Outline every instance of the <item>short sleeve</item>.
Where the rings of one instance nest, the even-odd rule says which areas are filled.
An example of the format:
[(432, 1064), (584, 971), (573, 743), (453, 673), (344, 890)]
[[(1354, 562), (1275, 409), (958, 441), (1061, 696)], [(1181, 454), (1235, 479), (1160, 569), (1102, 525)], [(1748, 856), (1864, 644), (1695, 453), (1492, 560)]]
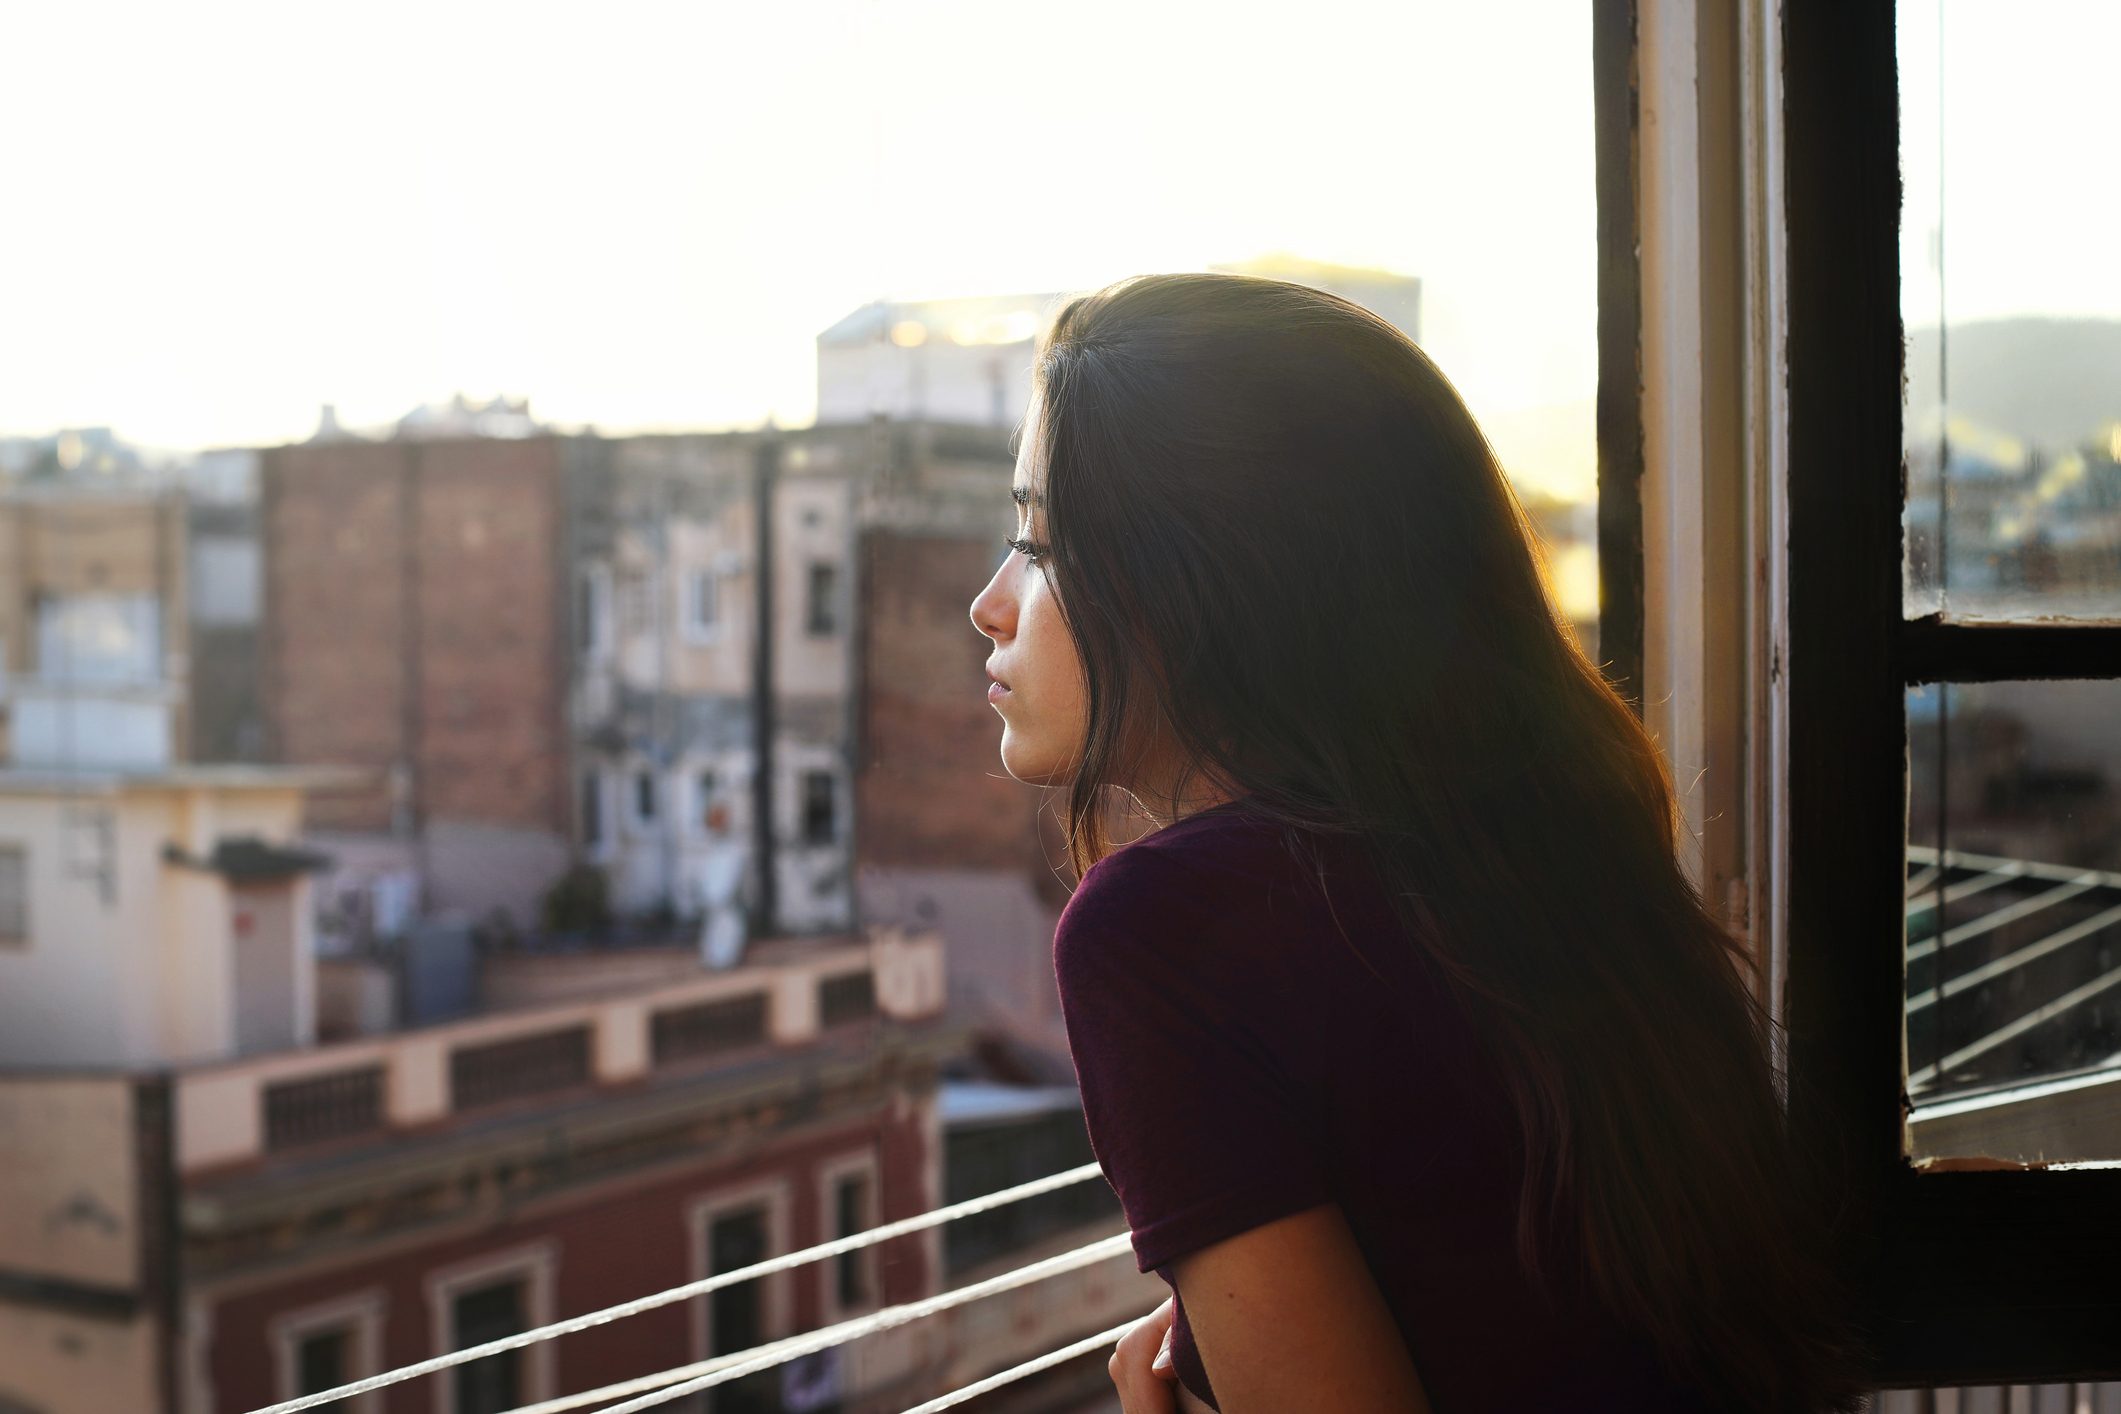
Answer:
[(1331, 1201), (1324, 1170), (1324, 1119), (1276, 1035), (1305, 1005), (1301, 952), (1284, 935), (1303, 926), (1284, 890), (1279, 901), (1242, 869), (1202, 871), (1153, 847), (1136, 844), (1094, 867), (1065, 912), (1056, 935), (1055, 958), (1063, 1008), (1093, 1146), (1124, 1207), (1141, 1269), (1154, 1269), (1268, 1222)]

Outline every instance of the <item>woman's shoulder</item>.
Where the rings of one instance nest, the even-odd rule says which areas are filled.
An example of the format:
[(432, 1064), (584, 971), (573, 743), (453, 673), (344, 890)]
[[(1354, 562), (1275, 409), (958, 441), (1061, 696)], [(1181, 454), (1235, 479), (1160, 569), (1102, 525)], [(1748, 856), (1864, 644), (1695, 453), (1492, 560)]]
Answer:
[(1071, 901), (1067, 913), (1094, 912), (1116, 904), (1134, 908), (1159, 898), (1181, 897), (1198, 904), (1219, 904), (1233, 895), (1273, 886), (1283, 875), (1295, 873), (1295, 844), (1285, 831), (1274, 824), (1224, 808), (1194, 814), (1118, 849), (1090, 868)]
[(1204, 945), (1226, 959), (1250, 940), (1286, 939), (1304, 933), (1314, 921), (1325, 927), (1337, 911), (1343, 886), (1328, 890), (1328, 872), (1346, 881), (1345, 870), (1331, 867), (1345, 851), (1274, 823), (1227, 808), (1190, 816), (1118, 850), (1091, 868), (1063, 913), (1055, 942), (1064, 967), (1070, 954), (1115, 939), (1152, 939), (1166, 956)]

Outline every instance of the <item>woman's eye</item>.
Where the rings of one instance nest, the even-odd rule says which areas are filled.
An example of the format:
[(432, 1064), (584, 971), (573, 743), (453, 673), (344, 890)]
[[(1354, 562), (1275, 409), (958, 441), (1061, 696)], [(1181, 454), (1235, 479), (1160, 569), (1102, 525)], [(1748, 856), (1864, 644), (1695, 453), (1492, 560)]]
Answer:
[(1035, 566), (1048, 554), (1047, 547), (1027, 539), (1004, 537), (1005, 544), (1013, 551), (1024, 556)]

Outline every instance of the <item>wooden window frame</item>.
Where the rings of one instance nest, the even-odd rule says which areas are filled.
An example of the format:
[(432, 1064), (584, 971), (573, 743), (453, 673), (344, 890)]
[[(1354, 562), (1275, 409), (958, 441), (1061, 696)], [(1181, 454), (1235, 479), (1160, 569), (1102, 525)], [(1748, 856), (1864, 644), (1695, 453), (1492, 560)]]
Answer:
[[(490, 1253), (428, 1273), (423, 1283), (428, 1311), (430, 1351), (436, 1355), (454, 1350), (454, 1299), (462, 1293), (514, 1279), (523, 1282), (526, 1330), (544, 1326), (555, 1320), (559, 1246), (548, 1239)], [(556, 1341), (544, 1340), (518, 1350), (525, 1404), (553, 1398), (556, 1391)], [(432, 1414), (455, 1414), (456, 1384), (450, 1373), (429, 1380)]]
[[(793, 1193), (789, 1176), (779, 1175), (719, 1188), (687, 1198), (684, 1208), (688, 1247), (688, 1282), (699, 1282), (711, 1276), (709, 1247), (713, 1225), (718, 1218), (750, 1209), (765, 1212), (769, 1258), (791, 1252)], [(795, 1320), (794, 1272), (780, 1271), (757, 1279), (762, 1283), (761, 1337), (767, 1344), (791, 1334)], [(689, 1337), (695, 1362), (722, 1352), (712, 1350), (712, 1293), (690, 1300)]]
[[(341, 1329), (349, 1335), (348, 1366), (343, 1376), (349, 1383), (383, 1371), (383, 1333), (388, 1304), (383, 1289), (372, 1288), (275, 1316), (268, 1326), (268, 1339), (273, 1355), (277, 1399), (288, 1400), (300, 1397), (298, 1353), (301, 1341), (313, 1335)], [(379, 1390), (349, 1397), (346, 1403), (351, 1414), (381, 1414), (383, 1396)]]
[[(882, 1273), (878, 1246), (871, 1246), (815, 1264), (820, 1305), (824, 1321), (828, 1324), (868, 1314), (881, 1306)], [(843, 1236), (837, 1229), (837, 1189), (842, 1180), (859, 1179), (867, 1184), (867, 1209), (865, 1231), (881, 1224), (881, 1167), (873, 1145), (823, 1161), (817, 1175), (817, 1240), (820, 1244)], [(866, 1296), (851, 1306), (839, 1300), (840, 1263), (851, 1258), (860, 1265)]]
[[(2121, 676), (2121, 627), (1971, 626), (1903, 618), (1899, 131), (1895, 14), (1891, 0), (1593, 0), (1599, 217), (1601, 654), (1674, 757), (1675, 779), (1722, 768), (1732, 809), (1698, 820), (1697, 879), (1737, 869), (1730, 894), (1703, 889), (1752, 946), (1764, 999), (1783, 1026), (1778, 1057), (1794, 1134), (1828, 1169), (1842, 1198), (1837, 1251), (1883, 1386), (2038, 1383), (2121, 1377), (2121, 1170), (1917, 1173), (1905, 1156), (1903, 904), (1909, 684)], [(1736, 608), (1740, 632), (1717, 644), (1702, 623)], [(1644, 114), (1677, 94), (1699, 107), (1657, 123)], [(1739, 567), (1736, 604), (1712, 602), (1733, 589), (1715, 567)]]

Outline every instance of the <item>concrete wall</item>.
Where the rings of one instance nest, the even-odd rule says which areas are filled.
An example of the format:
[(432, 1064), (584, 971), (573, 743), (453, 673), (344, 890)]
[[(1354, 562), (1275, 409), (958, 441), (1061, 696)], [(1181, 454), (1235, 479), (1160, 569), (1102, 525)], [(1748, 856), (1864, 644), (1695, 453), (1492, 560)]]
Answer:
[(142, 1290), (147, 1275), (142, 1216), (152, 1205), (142, 1191), (132, 1078), (125, 1076), (0, 1075), (0, 1270), (52, 1284), (46, 1290), (72, 1299), (13, 1298), (0, 1302), (0, 1407), (25, 1407), (46, 1414), (99, 1414), (160, 1409), (160, 1340), (152, 1309)]

